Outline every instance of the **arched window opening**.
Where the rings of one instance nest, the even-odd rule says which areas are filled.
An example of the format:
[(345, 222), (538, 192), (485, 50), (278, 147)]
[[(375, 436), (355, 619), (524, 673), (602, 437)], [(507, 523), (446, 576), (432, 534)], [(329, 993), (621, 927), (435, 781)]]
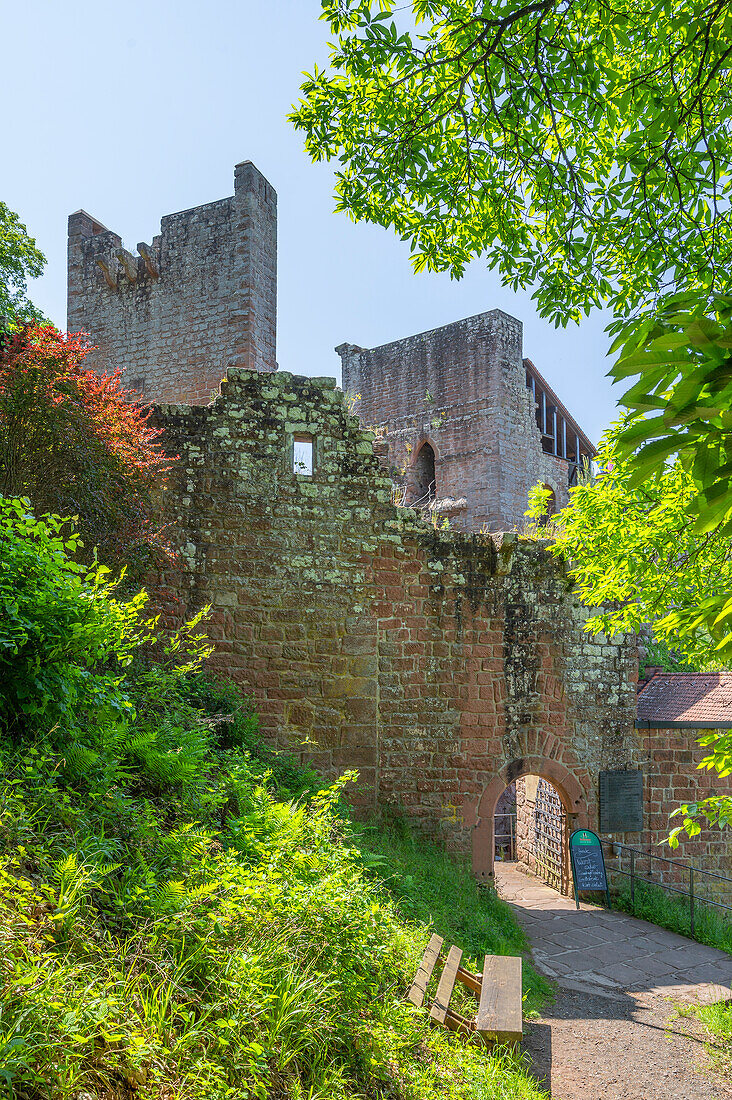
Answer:
[(410, 505), (417, 507), (426, 507), (436, 499), (435, 453), (429, 442), (425, 442), (420, 449), (414, 462), (412, 474), (412, 486), (410, 496)]

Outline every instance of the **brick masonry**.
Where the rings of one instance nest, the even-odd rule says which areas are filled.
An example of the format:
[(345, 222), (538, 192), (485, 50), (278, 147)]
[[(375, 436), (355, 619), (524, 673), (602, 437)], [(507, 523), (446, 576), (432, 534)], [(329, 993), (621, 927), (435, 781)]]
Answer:
[[(699, 745), (696, 738), (716, 732), (711, 730), (667, 729), (644, 729), (637, 732), (642, 737), (644, 780), (645, 814), (647, 843), (655, 854), (717, 872), (732, 878), (732, 851), (729, 838), (729, 831), (703, 827), (699, 836), (684, 840), (675, 853), (666, 846), (660, 847), (670, 825), (681, 823), (678, 818), (669, 823), (669, 811), (682, 804), (697, 801), (707, 797), (730, 794), (730, 778), (720, 778), (716, 771), (697, 770), (701, 761), (711, 750)], [(689, 886), (687, 870), (653, 861), (654, 877), (660, 876), (664, 881)], [(720, 886), (697, 875), (696, 889), (703, 896), (704, 892), (724, 894), (731, 905), (729, 884)]]
[(390, 461), (398, 472), (404, 471), (408, 501), (414, 500), (420, 450), (427, 441), (435, 452), (436, 494), (438, 499), (461, 502), (461, 506), (447, 512), (454, 527), (463, 530), (510, 530), (523, 524), (529, 489), (541, 481), (552, 489), (559, 509), (568, 502), (568, 461), (544, 452), (537, 422), (535, 402), (526, 385), (527, 368), (523, 359), (521, 322), (498, 309), (433, 330), (369, 350), (346, 343), (336, 348), (342, 360), (343, 388), (350, 396), (361, 395), (354, 407), (365, 424), (386, 429)]
[(162, 218), (160, 234), (148, 245), (138, 245), (138, 255), (124, 250), (121, 238), (82, 210), (70, 215), (68, 233), (68, 331), (86, 331), (97, 348), (87, 362), (100, 373), (121, 369), (125, 385), (143, 393), (147, 401), (210, 402), (229, 366), (276, 371), (277, 199), (273, 188), (250, 161), (236, 166), (234, 196)]
[[(220, 396), (208, 407), (161, 405), (156, 412), (172, 452), (182, 456), (164, 503), (181, 551), (176, 566), (157, 579), (157, 599), (168, 621), (178, 621), (209, 602), (214, 608), (209, 630), (217, 646), (212, 666), (232, 675), (254, 695), (266, 737), (311, 758), (326, 775), (357, 767), (360, 775), (354, 798), (362, 808), (395, 805), (452, 849), (471, 853), (479, 878), (492, 873), (494, 807), (506, 784), (524, 774), (542, 774), (554, 783), (573, 822), (597, 821), (597, 773), (601, 767), (638, 766), (643, 743), (634, 727), (636, 660), (634, 644), (590, 638), (581, 631), (588, 612), (575, 599), (562, 568), (541, 544), (508, 535), (494, 537), (435, 531), (413, 510), (392, 505), (390, 481), (374, 452), (373, 437), (346, 409), (334, 381), (230, 369)], [(293, 472), (294, 438), (312, 438), (315, 458), (312, 477)]]

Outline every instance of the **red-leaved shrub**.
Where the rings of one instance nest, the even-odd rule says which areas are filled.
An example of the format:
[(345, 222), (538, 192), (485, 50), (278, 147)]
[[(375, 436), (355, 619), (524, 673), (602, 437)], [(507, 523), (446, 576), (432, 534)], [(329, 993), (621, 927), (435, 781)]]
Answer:
[(77, 517), (87, 559), (96, 546), (100, 560), (113, 565), (129, 564), (136, 570), (145, 568), (169, 552), (159, 521), (159, 498), (170, 463), (159, 444), (160, 431), (148, 424), (149, 411), (134, 403), (136, 398), (121, 387), (119, 371), (104, 377), (85, 367), (84, 360), (91, 347), (83, 334), (63, 334), (51, 325), (29, 324), (0, 342), (0, 494), (7, 497), (29, 497), (36, 515), (48, 513)]

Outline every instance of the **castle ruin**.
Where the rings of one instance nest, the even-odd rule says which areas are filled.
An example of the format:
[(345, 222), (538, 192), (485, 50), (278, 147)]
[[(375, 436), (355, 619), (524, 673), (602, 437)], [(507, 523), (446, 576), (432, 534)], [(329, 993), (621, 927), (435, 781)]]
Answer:
[[(526, 776), (542, 777), (554, 788), (567, 827), (601, 825), (600, 776), (630, 772), (643, 776), (642, 828), (617, 828), (610, 838), (650, 849), (666, 832), (665, 801), (701, 797), (715, 785), (693, 768), (702, 750), (685, 744), (678, 730), (638, 723), (636, 708), (637, 653), (634, 638), (589, 637), (582, 629), (587, 616), (563, 568), (539, 542), (509, 532), (521, 521), (530, 485), (543, 481), (560, 507), (592, 445), (522, 350), (520, 321), (496, 310), (371, 350), (341, 344), (344, 389), (360, 396), (355, 417), (332, 379), (305, 378), (276, 370), (276, 194), (250, 161), (236, 167), (234, 196), (163, 218), (160, 235), (131, 254), (117, 236), (81, 210), (69, 220), (69, 330), (88, 332), (97, 348), (90, 360), (97, 371), (121, 370), (126, 383), (150, 404), (170, 454), (177, 457), (162, 506), (177, 556), (148, 586), (165, 622), (175, 626), (209, 603), (214, 666), (253, 694), (267, 738), (312, 760), (326, 776), (359, 768), (355, 802), (373, 809), (393, 804), (453, 850), (471, 854), (479, 880), (493, 873), (495, 809), (506, 788)], [(708, 865), (729, 866), (726, 841), (684, 840), (679, 855), (703, 854)], [(431, 505), (452, 519), (450, 531), (424, 521)], [(394, 479), (403, 481), (409, 508), (393, 504)], [(364, 424), (387, 429), (378, 440)]]
[(205, 405), (211, 401), (229, 367), (276, 371), (277, 193), (250, 161), (236, 165), (234, 196), (163, 217), (160, 233), (150, 244), (138, 243), (136, 256), (124, 248), (120, 237), (81, 209), (70, 216), (68, 231), (68, 291), (67, 330), (88, 332), (96, 349), (87, 361), (102, 374), (121, 369), (124, 385), (140, 394), (145, 402), (166, 401)]
[[(146, 402), (206, 404), (212, 400), (229, 367), (276, 371), (277, 273), (277, 198), (274, 189), (250, 161), (236, 165), (234, 196), (163, 217), (160, 234), (130, 254), (119, 236), (81, 209), (69, 218), (67, 330), (88, 332), (96, 349), (88, 362), (100, 372), (121, 369), (124, 383)], [(405, 502), (439, 513), (461, 530), (509, 530), (522, 523), (529, 489), (540, 481), (551, 490), (552, 509), (564, 507), (578, 468), (596, 454), (591, 443), (522, 350), (522, 324), (498, 309), (370, 350), (342, 343), (343, 390), (357, 398), (356, 408), (364, 424), (385, 429), (392, 474), (405, 491)]]
[(594, 447), (529, 359), (523, 359), (521, 321), (499, 310), (494, 310), (370, 350), (344, 343), (336, 349), (341, 356), (343, 386), (364, 424), (385, 430), (392, 469), (402, 481), (406, 503), (449, 518), (451, 526), (464, 530), (510, 530), (522, 524), (529, 490), (539, 482), (551, 490), (550, 512), (566, 506), (569, 488), (581, 467), (595, 457)]

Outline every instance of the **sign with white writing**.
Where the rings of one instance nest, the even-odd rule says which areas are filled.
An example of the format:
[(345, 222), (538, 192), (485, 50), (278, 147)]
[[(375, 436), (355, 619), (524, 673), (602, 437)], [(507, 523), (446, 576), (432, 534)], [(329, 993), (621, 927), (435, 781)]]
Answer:
[(569, 845), (575, 897), (579, 909), (579, 891), (600, 891), (605, 892), (609, 906), (609, 892), (602, 848), (599, 837), (591, 830), (581, 829), (573, 831), (569, 840)]
[(640, 832), (643, 828), (643, 779), (641, 770), (600, 771), (599, 780), (599, 812), (601, 833), (632, 832)]

